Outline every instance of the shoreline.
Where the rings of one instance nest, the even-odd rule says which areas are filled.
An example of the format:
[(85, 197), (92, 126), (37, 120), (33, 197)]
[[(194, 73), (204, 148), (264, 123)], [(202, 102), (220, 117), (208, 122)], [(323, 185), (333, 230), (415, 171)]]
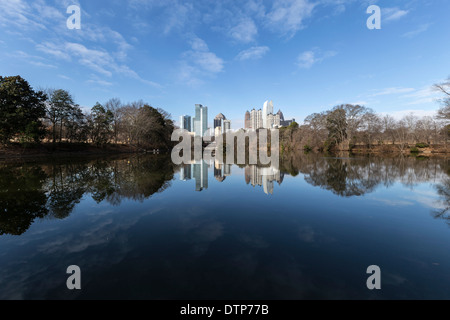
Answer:
[(57, 145), (47, 144), (41, 144), (39, 145), (33, 145), (30, 147), (25, 147), (18, 145), (13, 145), (0, 148), (0, 161), (17, 160), (27, 160), (51, 158), (59, 159), (64, 158), (99, 156), (133, 154), (145, 154), (143, 153), (153, 154), (153, 152), (148, 152), (145, 150), (136, 148), (136, 147), (126, 145), (112, 144), (103, 147), (99, 147), (88, 144), (76, 144), (72, 145), (66, 144)]

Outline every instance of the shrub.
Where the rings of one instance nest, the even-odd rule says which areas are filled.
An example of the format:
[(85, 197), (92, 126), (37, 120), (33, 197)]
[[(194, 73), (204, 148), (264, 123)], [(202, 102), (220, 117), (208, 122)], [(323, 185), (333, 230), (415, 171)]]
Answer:
[(418, 148), (427, 148), (430, 146), (426, 143), (417, 143), (416, 146)]
[(417, 147), (413, 147), (410, 149), (411, 153), (419, 153), (419, 149)]

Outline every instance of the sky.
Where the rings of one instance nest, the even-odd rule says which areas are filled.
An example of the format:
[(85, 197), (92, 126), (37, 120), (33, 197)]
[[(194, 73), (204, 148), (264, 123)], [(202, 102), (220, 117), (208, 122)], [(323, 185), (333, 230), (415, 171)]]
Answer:
[[(266, 100), (273, 100), (275, 112), (281, 109), (287, 119), (295, 118), (300, 124), (308, 114), (324, 111), (343, 103), (361, 104), (381, 114), (390, 114), (398, 118), (413, 112), (419, 116), (432, 115), (439, 107), (439, 94), (430, 88), (435, 83), (444, 81), (450, 74), (450, 0), (257, 0), (241, 1), (219, 0), (107, 0), (0, 0), (0, 76), (21, 75), (36, 89), (53, 88), (68, 90), (79, 105), (88, 111), (97, 101), (103, 103), (118, 96), (124, 103), (141, 100), (169, 112), (176, 121), (180, 115), (194, 115), (195, 103), (208, 106), (210, 125), (215, 115), (222, 113), (232, 121), (232, 129), (244, 126), (244, 114), (248, 110), (261, 108)], [(71, 15), (66, 10), (71, 4), (81, 7), (81, 29), (69, 29), (66, 22)], [(369, 29), (366, 24), (371, 15), (367, 10), (371, 4), (381, 8), (381, 29)]]

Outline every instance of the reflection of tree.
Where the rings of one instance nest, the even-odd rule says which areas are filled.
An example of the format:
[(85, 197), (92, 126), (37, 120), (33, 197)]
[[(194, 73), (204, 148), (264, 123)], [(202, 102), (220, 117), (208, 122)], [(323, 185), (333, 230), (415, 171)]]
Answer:
[(174, 171), (169, 157), (158, 155), (149, 155), (123, 159), (86, 161), (70, 161), (62, 163), (52, 163), (48, 165), (18, 166), (4, 166), (0, 168), (0, 234), (20, 235), (26, 231), (36, 218), (42, 218), (46, 216), (63, 219), (69, 216), (85, 194), (89, 194), (98, 203), (106, 201), (113, 205), (119, 205), (123, 198), (142, 201), (157, 192), (161, 192), (170, 186)]
[(47, 177), (40, 167), (2, 166), (0, 170), (0, 235), (6, 234), (17, 235), (21, 235), (26, 231), (36, 218), (41, 218), (48, 214), (48, 210), (46, 207), (47, 197), (43, 188), (43, 182)]
[(392, 157), (364, 157), (352, 158), (347, 155), (341, 155), (335, 158), (327, 158), (322, 155), (312, 153), (307, 155), (303, 154), (287, 153), (282, 156), (280, 167), (281, 171), (286, 173), (295, 172), (299, 172), (303, 173), (307, 182), (315, 186), (319, 186), (336, 194), (343, 197), (360, 196), (373, 191), (380, 183), (387, 187), (392, 185), (396, 182), (400, 182), (410, 188), (414, 187), (417, 183), (442, 179), (444, 171), (447, 166), (445, 161), (437, 158), (423, 159), (410, 158), (402, 156)]
[(450, 178), (447, 177), (443, 182), (443, 183), (436, 185), (436, 189), (438, 194), (441, 198), (441, 201), (443, 205), (443, 209), (433, 211), (432, 214), (435, 218), (440, 219), (445, 219), (450, 226), (450, 216), (449, 212), (450, 208)]

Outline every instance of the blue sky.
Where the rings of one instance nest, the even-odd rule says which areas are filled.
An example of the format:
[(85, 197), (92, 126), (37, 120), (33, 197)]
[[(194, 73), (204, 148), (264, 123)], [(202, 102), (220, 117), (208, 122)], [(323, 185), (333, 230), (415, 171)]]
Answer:
[[(273, 100), (276, 110), (281, 109), (287, 118), (295, 118), (300, 122), (309, 114), (323, 111), (341, 103), (360, 103), (380, 113), (389, 113), (399, 117), (413, 111), (418, 115), (431, 115), (439, 106), (436, 100), (440, 96), (430, 88), (432, 84), (446, 79), (450, 74), (450, 2), (446, 0), (373, 1), (357, 0), (252, 0), (248, 1), (176, 0), (85, 1), (65, 0), (0, 0), (0, 75), (22, 75), (35, 88), (53, 87), (69, 90), (81, 106), (91, 108), (97, 100), (101, 103), (118, 96), (124, 102), (142, 99), (154, 106), (168, 110), (176, 120), (183, 114), (194, 114), (194, 104), (208, 105), (210, 122), (219, 111), (232, 120), (233, 128), (242, 127), (245, 110), (262, 107), (265, 100)], [(366, 25), (368, 5), (376, 4), (382, 9), (381, 30), (369, 30)], [(66, 27), (67, 7), (74, 4), (81, 7), (81, 30), (70, 30)]]

